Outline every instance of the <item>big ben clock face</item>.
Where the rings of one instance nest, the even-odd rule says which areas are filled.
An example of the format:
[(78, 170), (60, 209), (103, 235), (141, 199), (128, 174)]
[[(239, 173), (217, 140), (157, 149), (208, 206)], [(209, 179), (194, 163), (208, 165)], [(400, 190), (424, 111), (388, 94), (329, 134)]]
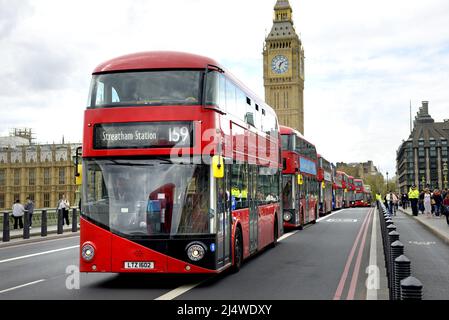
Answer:
[(289, 67), (289, 63), (288, 58), (282, 55), (276, 55), (272, 60), (272, 64), (271, 66), (274, 73), (279, 74), (281, 74), (286, 73)]

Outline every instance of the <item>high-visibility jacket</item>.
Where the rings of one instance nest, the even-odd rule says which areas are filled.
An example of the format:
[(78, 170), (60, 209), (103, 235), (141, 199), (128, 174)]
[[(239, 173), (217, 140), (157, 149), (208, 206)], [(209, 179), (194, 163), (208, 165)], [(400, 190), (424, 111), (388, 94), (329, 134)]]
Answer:
[(418, 199), (419, 197), (419, 192), (416, 188), (415, 190), (411, 189), (410, 189), (408, 194), (408, 198), (411, 199)]
[(382, 200), (381, 194), (376, 194), (376, 202), (377, 200), (380, 201)]

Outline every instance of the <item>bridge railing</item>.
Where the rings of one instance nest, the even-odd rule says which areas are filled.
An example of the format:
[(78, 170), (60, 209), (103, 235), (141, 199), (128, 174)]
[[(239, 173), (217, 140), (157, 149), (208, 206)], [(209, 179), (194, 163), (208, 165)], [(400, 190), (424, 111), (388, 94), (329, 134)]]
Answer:
[[(46, 208), (33, 210), (32, 221), (30, 221), (30, 215), (27, 211), (22, 218), (23, 222), (23, 239), (28, 239), (30, 236), (30, 222), (33, 228), (41, 228), (41, 236), (44, 237), (48, 235), (48, 227), (52, 227), (57, 226), (56, 230), (58, 234), (62, 234), (64, 231), (64, 227), (63, 212), (54, 208)], [(0, 229), (2, 236), (2, 242), (9, 242), (11, 238), (11, 227), (14, 223), (14, 219), (11, 211), (3, 211), (0, 217)], [(71, 224), (71, 232), (78, 232), (79, 211), (77, 207), (73, 207), (69, 209), (69, 221)]]
[(381, 230), (384, 252), (385, 264), (387, 272), (389, 292), (390, 300), (422, 300), (422, 293), (423, 285), (419, 280), (411, 276), (411, 262), (404, 254), (404, 245), (399, 241), (400, 235), (393, 221), (394, 217), (381, 201), (377, 201), (377, 206), (381, 224)]

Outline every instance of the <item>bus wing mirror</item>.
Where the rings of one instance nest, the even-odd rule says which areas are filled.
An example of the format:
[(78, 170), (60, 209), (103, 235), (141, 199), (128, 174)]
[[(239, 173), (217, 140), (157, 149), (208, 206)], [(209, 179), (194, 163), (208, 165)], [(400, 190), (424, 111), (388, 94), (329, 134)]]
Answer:
[(213, 173), (214, 178), (220, 179), (224, 178), (224, 161), (222, 156), (216, 155), (212, 157), (212, 161)]

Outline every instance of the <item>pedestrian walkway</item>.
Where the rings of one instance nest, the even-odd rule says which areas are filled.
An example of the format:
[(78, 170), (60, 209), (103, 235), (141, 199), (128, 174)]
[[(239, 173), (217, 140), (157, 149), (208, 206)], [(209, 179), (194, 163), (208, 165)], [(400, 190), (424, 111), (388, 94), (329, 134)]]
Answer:
[(449, 265), (449, 255), (448, 244), (444, 240), (443, 236), (447, 236), (447, 230), (445, 235), (440, 231), (440, 236), (436, 233), (439, 227), (442, 226), (449, 229), (446, 223), (446, 219), (440, 219), (436, 218), (428, 219), (420, 215), (416, 217), (411, 216), (411, 211), (406, 213), (401, 210), (392, 219), (394, 224), (397, 228), (396, 230), (399, 234), (399, 240), (404, 246), (404, 255), (411, 260), (411, 270), (412, 276), (418, 279), (423, 284), (423, 300), (449, 300), (449, 273), (447, 272)]
[(23, 229), (10, 230), (10, 241), (6, 242), (3, 242), (3, 234), (4, 233), (0, 232), (0, 248), (5, 247), (21, 244), (43, 241), (49, 240), (57, 238), (61, 238), (75, 236), (79, 235), (79, 225), (76, 232), (72, 232), (72, 226), (64, 225), (63, 230), (63, 234), (57, 234), (57, 225), (47, 226), (47, 236), (43, 237), (41, 235), (41, 227), (34, 227), (30, 229), (30, 239), (23, 239)]
[(399, 208), (400, 211), (408, 215), (419, 222), (435, 235), (442, 239), (444, 241), (449, 244), (449, 226), (446, 221), (446, 217), (444, 216), (428, 218), (422, 214), (418, 214), (418, 216), (413, 216), (411, 208), (404, 209), (400, 207)]

